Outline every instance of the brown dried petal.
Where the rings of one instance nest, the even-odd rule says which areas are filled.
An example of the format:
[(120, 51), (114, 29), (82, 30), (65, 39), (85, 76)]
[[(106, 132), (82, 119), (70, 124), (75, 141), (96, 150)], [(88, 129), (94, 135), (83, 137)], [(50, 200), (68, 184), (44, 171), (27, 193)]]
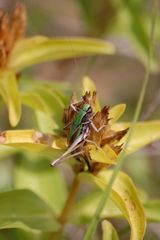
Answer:
[(121, 152), (123, 144), (119, 145), (113, 146), (111, 144), (111, 147), (113, 150), (117, 155)]
[(108, 130), (106, 128), (106, 130), (103, 137), (101, 145), (104, 146), (106, 144), (116, 143), (122, 139), (126, 134), (128, 132), (128, 128), (117, 132), (116, 132), (112, 130), (111, 129), (110, 134), (108, 134)]
[(0, 11), (0, 36), (1, 42), (3, 40), (4, 41), (8, 33), (9, 29), (9, 20), (7, 15), (5, 15), (5, 14), (1, 9)]
[[(88, 170), (92, 172), (93, 174), (97, 174), (100, 170), (110, 166), (108, 164), (96, 162), (92, 161), (92, 160), (86, 146), (92, 142), (97, 145), (97, 146), (102, 147), (106, 144), (108, 144), (117, 155), (119, 154), (122, 148), (122, 145), (118, 145), (119, 142), (124, 136), (127, 133), (128, 129), (116, 132), (117, 131), (112, 130), (109, 119), (109, 107), (105, 106), (90, 119), (96, 128), (98, 129), (103, 126), (103, 128), (98, 131), (97, 132), (91, 124), (90, 123), (89, 135), (87, 139), (91, 141), (91, 142), (84, 142), (84, 147), (82, 144), (82, 147), (84, 151), (83, 158), (88, 167)], [(77, 102), (75, 94), (72, 96), (71, 103), (74, 103), (74, 105), (77, 110), (80, 109), (87, 103), (94, 107), (94, 106), (96, 99), (96, 92), (90, 93), (91, 92), (86, 92), (79, 102)], [(70, 104), (69, 106), (64, 112), (64, 116), (63, 121), (65, 125), (64, 131), (64, 135), (67, 137), (70, 129), (70, 126), (73, 122), (74, 117), (76, 113)], [(79, 151), (81, 149), (76, 149), (75, 152)]]
[(19, 39), (23, 37), (26, 29), (26, 13), (25, 8), (23, 4), (19, 3), (20, 4), (17, 4), (13, 13), (11, 20), (9, 20), (9, 18), (1, 9), (0, 12), (0, 68), (2, 68), (6, 66), (8, 59), (8, 57), (14, 46), (15, 42)]
[(102, 126), (106, 126), (99, 131), (100, 132), (95, 131), (93, 127), (90, 127), (90, 133), (88, 139), (94, 142), (99, 146), (101, 146), (101, 145), (105, 131), (106, 131), (107, 128), (108, 130), (108, 124), (109, 118), (108, 120), (109, 111), (109, 107), (105, 106), (101, 111), (96, 113), (93, 118), (92, 121), (95, 126), (97, 129), (101, 127)]
[(11, 32), (13, 36), (14, 40), (15, 41), (23, 37), (25, 33), (26, 29), (27, 16), (26, 15), (26, 9), (24, 5), (25, 4), (21, 4), (20, 3), (16, 4), (15, 10), (14, 10), (11, 22), (11, 27), (12, 31)]
[(90, 92), (86, 92), (84, 96), (82, 97), (83, 101), (82, 100), (83, 104), (87, 103), (91, 105), (93, 107), (95, 105), (96, 97), (96, 93), (94, 90), (92, 94)]

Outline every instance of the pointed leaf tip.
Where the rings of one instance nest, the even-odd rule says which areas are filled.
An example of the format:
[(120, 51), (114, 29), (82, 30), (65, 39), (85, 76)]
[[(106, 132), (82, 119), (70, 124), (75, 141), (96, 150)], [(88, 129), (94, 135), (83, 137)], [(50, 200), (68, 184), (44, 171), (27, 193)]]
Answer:
[(118, 235), (114, 227), (113, 226), (109, 221), (105, 220), (103, 221), (102, 222), (102, 240), (119, 240)]
[(21, 102), (19, 93), (18, 89), (17, 80), (15, 74), (11, 72), (5, 72), (1, 74), (0, 75), (0, 93), (7, 106), (9, 115), (9, 120), (12, 126), (15, 127), (18, 123), (20, 119), (21, 113)]

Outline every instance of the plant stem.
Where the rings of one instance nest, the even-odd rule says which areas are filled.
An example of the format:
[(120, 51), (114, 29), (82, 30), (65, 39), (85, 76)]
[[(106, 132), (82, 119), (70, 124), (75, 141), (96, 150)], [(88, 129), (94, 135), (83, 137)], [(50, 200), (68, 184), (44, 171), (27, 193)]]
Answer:
[(76, 175), (73, 180), (69, 194), (64, 206), (64, 207), (60, 216), (58, 220), (59, 220), (59, 222), (63, 225), (61, 226), (65, 225), (66, 222), (71, 208), (75, 199), (77, 192), (79, 188), (79, 181)]
[(98, 206), (92, 219), (84, 235), (83, 240), (88, 240), (93, 239), (93, 236), (96, 230), (100, 217), (100, 215), (107, 200), (111, 191), (111, 189), (118, 174), (123, 165), (125, 158), (126, 151), (130, 142), (134, 128), (139, 117), (143, 102), (147, 86), (149, 79), (151, 68), (151, 61), (153, 52), (154, 38), (156, 20), (158, 13), (157, 8), (158, 10), (158, 1), (154, 0), (154, 12), (151, 20), (151, 24), (150, 43), (149, 50), (148, 65), (145, 74), (142, 86), (138, 100), (132, 123), (131, 127), (129, 131), (127, 140), (125, 145), (118, 157), (118, 162), (108, 183), (106, 188), (103, 193), (98, 205)]

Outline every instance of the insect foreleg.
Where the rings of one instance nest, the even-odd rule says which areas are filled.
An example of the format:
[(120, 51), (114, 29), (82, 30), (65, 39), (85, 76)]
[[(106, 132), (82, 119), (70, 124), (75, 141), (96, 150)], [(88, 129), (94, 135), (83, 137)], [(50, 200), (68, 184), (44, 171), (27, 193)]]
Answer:
[(78, 102), (71, 103), (70, 106), (75, 112), (79, 112), (78, 111), (74, 105), (75, 105), (81, 102), (82, 101), (76, 101)]
[(96, 132), (98, 132), (105, 127), (107, 126), (105, 124), (101, 126), (98, 128), (96, 127), (92, 121), (93, 120), (89, 120), (91, 124), (91, 125)]
[(77, 110), (75, 106), (73, 105), (76, 103), (71, 103), (70, 106), (76, 113), (77, 111)]

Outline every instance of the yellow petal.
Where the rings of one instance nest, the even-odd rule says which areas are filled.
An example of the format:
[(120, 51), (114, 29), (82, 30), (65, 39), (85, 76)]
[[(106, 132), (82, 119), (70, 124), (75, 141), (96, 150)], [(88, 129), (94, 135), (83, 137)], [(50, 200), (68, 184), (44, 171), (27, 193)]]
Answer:
[(104, 149), (100, 148), (96, 148), (94, 145), (90, 145), (88, 146), (90, 150), (89, 151), (91, 159), (96, 162), (104, 163), (113, 165), (116, 164), (117, 155), (116, 154), (107, 144), (102, 148)]
[[(83, 80), (82, 78), (83, 89), (82, 93), (85, 94), (86, 91), (93, 93), (95, 90), (96, 92), (96, 88), (95, 85), (91, 79), (92, 78), (87, 77), (89, 76), (84, 76)], [(100, 104), (97, 98), (96, 100), (94, 112), (100, 111), (101, 107), (100, 109)]]
[(67, 146), (67, 142), (66, 138), (62, 137), (61, 138), (55, 139), (52, 144), (52, 147), (55, 149), (66, 149), (68, 145)]
[(126, 108), (126, 104), (120, 104), (116, 105), (109, 110), (109, 118), (111, 118), (110, 123), (112, 124), (116, 122), (121, 116), (124, 112)]

